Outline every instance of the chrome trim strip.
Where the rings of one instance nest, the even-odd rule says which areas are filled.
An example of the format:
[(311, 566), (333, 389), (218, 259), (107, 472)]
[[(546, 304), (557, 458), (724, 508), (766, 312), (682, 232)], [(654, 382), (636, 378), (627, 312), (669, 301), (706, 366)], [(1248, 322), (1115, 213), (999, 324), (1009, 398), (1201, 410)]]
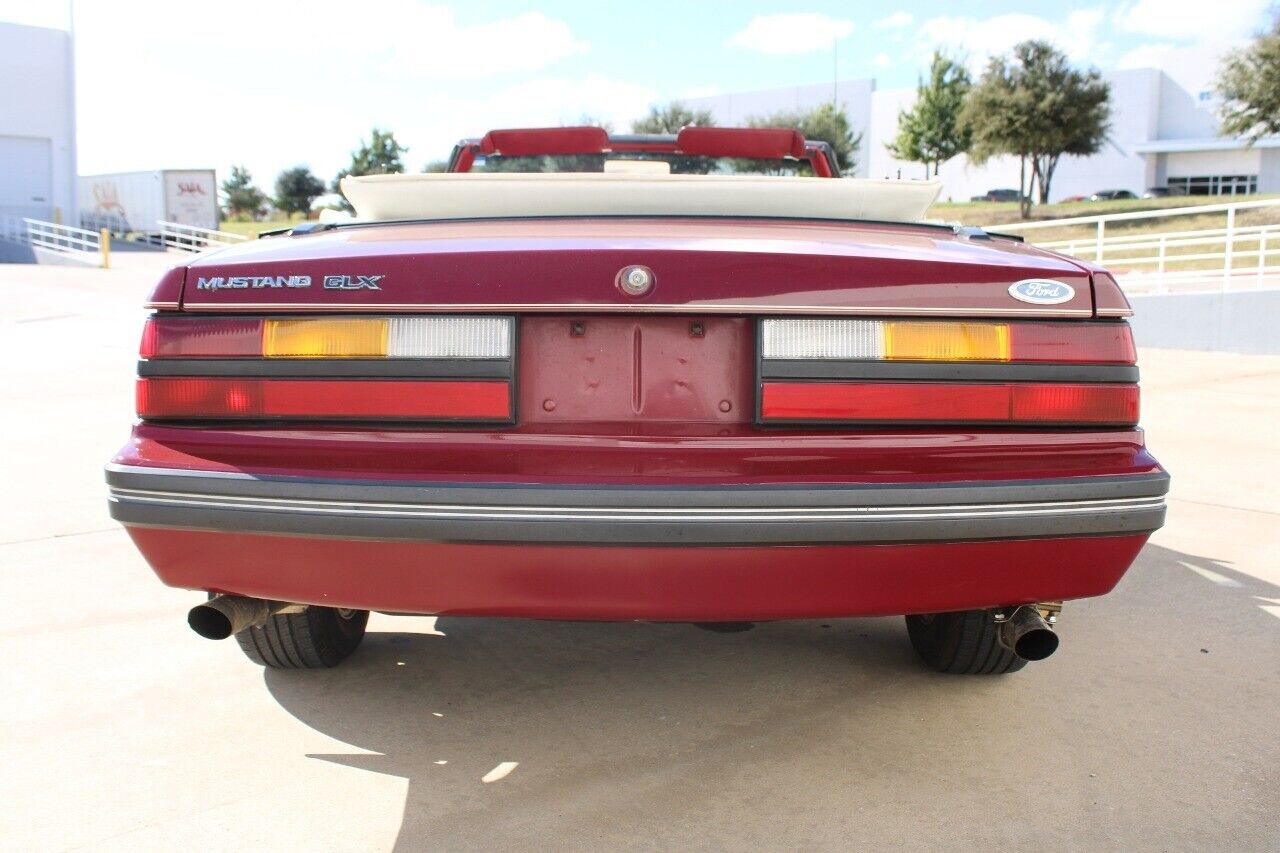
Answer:
[(787, 510), (746, 514), (697, 514), (673, 510), (661, 513), (506, 512), (494, 509), (472, 510), (399, 509), (301, 506), (174, 498), (144, 498), (114, 495), (109, 503), (112, 517), (130, 526), (240, 534), (389, 541), (615, 546), (686, 547), (707, 546), (730, 547), (972, 541), (1148, 534), (1163, 525), (1165, 510), (1163, 499), (1070, 506), (888, 511), (853, 507), (844, 512), (816, 513)]
[(350, 503), (425, 504), (481, 506), (580, 507), (745, 508), (966, 505), (1054, 503), (1070, 501), (1162, 497), (1168, 490), (1168, 475), (1162, 471), (1118, 475), (1022, 480), (861, 483), (801, 483), (722, 485), (704, 484), (605, 484), (420, 481), (364, 479), (327, 479), (314, 476), (261, 476), (239, 471), (212, 471), (113, 464), (106, 465), (106, 481), (111, 488), (153, 492)]
[(768, 304), (708, 304), (694, 303), (672, 304), (471, 304), (382, 303), (350, 304), (195, 302), (187, 300), (184, 307), (189, 311), (249, 311), (342, 312), (355, 313), (398, 311), (446, 313), (567, 313), (571, 314), (610, 313), (770, 314), (888, 316), (906, 315), (919, 316), (1085, 317), (1093, 317), (1092, 308), (964, 308), (872, 306), (868, 307), (772, 305)]
[(1032, 503), (873, 507), (869, 506), (758, 508), (715, 507), (665, 508), (637, 507), (556, 507), (419, 504), (262, 498), (109, 488), (109, 499), (162, 505), (281, 512), (435, 518), (546, 520), (675, 521), (687, 523), (714, 521), (833, 521), (872, 518), (883, 520), (946, 519), (1036, 515), (1164, 508), (1164, 498), (1132, 498)]
[(403, 482), (326, 480), (304, 477), (263, 478), (244, 473), (152, 468), (114, 464), (107, 467), (110, 515), (130, 526), (339, 539), (432, 542), (552, 543), (589, 545), (706, 546), (920, 542), (1146, 534), (1162, 526), (1169, 478), (1164, 472), (1027, 481), (960, 481), (937, 483), (709, 486)]

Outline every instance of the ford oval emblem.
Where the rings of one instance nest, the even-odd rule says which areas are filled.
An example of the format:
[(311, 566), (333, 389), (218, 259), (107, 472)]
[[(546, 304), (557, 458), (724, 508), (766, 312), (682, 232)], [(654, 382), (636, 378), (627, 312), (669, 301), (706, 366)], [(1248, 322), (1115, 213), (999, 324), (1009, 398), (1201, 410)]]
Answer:
[(1060, 281), (1049, 279), (1025, 279), (1014, 283), (1008, 289), (1009, 294), (1016, 299), (1028, 303), (1040, 305), (1051, 305), (1064, 303), (1069, 301), (1076, 295), (1073, 287)]

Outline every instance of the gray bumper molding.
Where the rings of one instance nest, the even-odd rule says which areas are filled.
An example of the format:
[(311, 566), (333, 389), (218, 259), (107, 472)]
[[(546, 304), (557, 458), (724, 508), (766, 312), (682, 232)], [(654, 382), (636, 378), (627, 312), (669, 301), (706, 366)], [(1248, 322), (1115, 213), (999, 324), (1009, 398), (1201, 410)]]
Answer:
[(1029, 481), (993, 481), (938, 484), (649, 487), (410, 483), (320, 480), (110, 465), (107, 470), (111, 516), (128, 525), (333, 538), (459, 542), (683, 546), (839, 544), (1013, 539), (1150, 533), (1164, 524), (1167, 473)]

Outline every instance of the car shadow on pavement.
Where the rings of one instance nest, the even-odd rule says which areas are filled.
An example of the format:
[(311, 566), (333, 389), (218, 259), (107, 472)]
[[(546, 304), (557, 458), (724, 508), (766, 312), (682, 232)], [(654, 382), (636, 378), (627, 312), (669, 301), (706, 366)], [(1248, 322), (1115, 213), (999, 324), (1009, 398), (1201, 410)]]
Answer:
[[(1215, 561), (1149, 545), (1115, 593), (1102, 599), (1068, 603), (1061, 626), (1062, 648), (1054, 658), (1007, 677), (947, 677), (927, 670), (915, 659), (900, 618), (769, 623), (741, 633), (715, 633), (680, 624), (601, 624), (492, 619), (439, 619), (436, 633), (370, 633), (361, 649), (339, 669), (325, 672), (267, 671), (266, 684), (283, 708), (310, 727), (373, 754), (312, 756), (409, 780), (397, 849), (585, 843), (595, 846), (695, 846), (893, 844), (952, 846), (1015, 839), (1028, 827), (1087, 846), (1114, 844), (1119, 820), (1155, 847), (1210, 842), (1196, 824), (1196, 811), (1270, 770), (1254, 744), (1279, 702), (1280, 618), (1280, 589)], [(1250, 818), (1237, 803), (1230, 812), (1237, 834)], [(1164, 805), (1170, 797), (1196, 806), (1171, 813)], [(1233, 697), (1232, 714), (1221, 713), (1223, 697)], [(1257, 795), (1259, 828), (1269, 820)]]

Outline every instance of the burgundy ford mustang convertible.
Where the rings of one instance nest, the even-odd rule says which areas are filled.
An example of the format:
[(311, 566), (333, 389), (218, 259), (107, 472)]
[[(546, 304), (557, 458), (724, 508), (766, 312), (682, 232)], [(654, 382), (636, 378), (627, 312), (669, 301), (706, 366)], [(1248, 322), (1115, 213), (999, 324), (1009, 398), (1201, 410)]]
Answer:
[(939, 189), (936, 183), (841, 180), (829, 150), (790, 131), (687, 128), (676, 136), (611, 136), (596, 127), (494, 132), (458, 146), (446, 174), (349, 178), (343, 186), (358, 218), (307, 225), (203, 256), (165, 275), (154, 291), (141, 347), (134, 433), (107, 468), (111, 510), (164, 583), (211, 594), (188, 617), (203, 636), (235, 636), (250, 659), (271, 667), (332, 667), (360, 644), (369, 612), (714, 623), (903, 613), (912, 644), (929, 665), (948, 672), (1005, 673), (1053, 653), (1062, 601), (1111, 591), (1164, 516), (1168, 477), (1147, 451), (1138, 424), (1137, 371), (1125, 297), (1106, 271), (979, 230), (920, 222)]

